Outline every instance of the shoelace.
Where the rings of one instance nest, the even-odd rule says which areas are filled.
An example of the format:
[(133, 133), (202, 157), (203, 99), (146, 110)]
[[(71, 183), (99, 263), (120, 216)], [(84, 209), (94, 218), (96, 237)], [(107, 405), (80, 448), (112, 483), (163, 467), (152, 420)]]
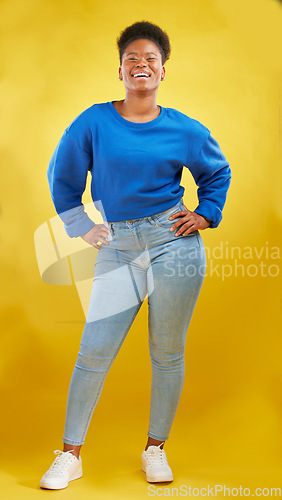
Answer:
[(75, 450), (70, 450), (66, 452), (64, 452), (60, 450), (55, 450), (54, 453), (58, 455), (51, 466), (49, 470), (49, 472), (62, 472), (67, 468), (69, 464), (73, 459), (74, 455), (70, 452)]
[(147, 451), (147, 455), (146, 457), (150, 465), (155, 464), (159, 464), (160, 462), (163, 466), (166, 462), (165, 461), (166, 454), (165, 456), (165, 452), (162, 448), (161, 450), (160, 447), (163, 443), (159, 443), (161, 444), (152, 449), (148, 450), (145, 451)]

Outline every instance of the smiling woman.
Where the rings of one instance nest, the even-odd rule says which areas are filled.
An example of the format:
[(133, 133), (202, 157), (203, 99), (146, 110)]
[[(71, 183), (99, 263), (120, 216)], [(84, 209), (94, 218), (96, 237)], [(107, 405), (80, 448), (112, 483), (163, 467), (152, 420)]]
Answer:
[[(163, 107), (157, 104), (158, 87), (165, 77), (165, 63), (170, 55), (170, 43), (167, 34), (159, 27), (143, 20), (126, 28), (117, 40), (120, 58), (119, 77), (125, 88), (125, 99), (93, 104), (78, 116), (66, 129), (51, 159), (48, 170), (48, 178), (52, 199), (70, 237), (80, 237), (98, 250), (90, 304), (80, 346), (69, 389), (62, 451), (56, 450), (57, 457), (39, 483), (42, 488), (56, 489), (65, 488), (69, 482), (82, 476), (80, 451), (107, 374), (146, 296), (148, 295), (149, 325), (149, 344), (152, 368), (151, 407), (147, 442), (141, 455), (142, 467), (148, 482), (172, 481), (173, 477), (163, 446), (169, 435), (180, 398), (184, 380), (184, 350), (187, 331), (204, 277), (206, 264), (204, 248), (199, 231), (219, 226), (231, 177), (230, 167), (216, 140), (204, 125), (174, 109)], [(190, 169), (198, 188), (198, 205), (193, 212), (183, 205), (184, 187), (180, 185), (183, 167)], [(87, 215), (81, 200), (85, 189), (88, 170), (92, 173), (91, 192), (94, 205), (103, 215), (103, 224), (95, 224)], [(179, 266), (184, 260), (189, 273), (179, 273)]]

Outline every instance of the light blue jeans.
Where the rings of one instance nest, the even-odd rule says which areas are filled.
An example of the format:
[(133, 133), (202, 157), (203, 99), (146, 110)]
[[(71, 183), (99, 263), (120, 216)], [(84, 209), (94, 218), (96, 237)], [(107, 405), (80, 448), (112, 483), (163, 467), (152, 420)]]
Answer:
[(110, 230), (108, 237), (109, 245), (103, 245), (97, 256), (92, 290), (88, 312), (77, 358), (69, 387), (63, 443), (82, 446), (95, 408), (101, 393), (106, 376), (144, 300), (148, 294), (148, 312), (149, 346), (152, 370), (151, 403), (148, 436), (161, 441), (167, 440), (179, 402), (184, 380), (184, 352), (187, 330), (204, 278), (206, 266), (206, 256), (202, 239), (198, 231), (185, 236), (175, 236), (176, 230), (170, 232), (170, 228), (178, 219), (169, 220), (169, 215), (184, 209), (182, 199), (171, 208), (153, 216), (119, 222), (104, 222)]

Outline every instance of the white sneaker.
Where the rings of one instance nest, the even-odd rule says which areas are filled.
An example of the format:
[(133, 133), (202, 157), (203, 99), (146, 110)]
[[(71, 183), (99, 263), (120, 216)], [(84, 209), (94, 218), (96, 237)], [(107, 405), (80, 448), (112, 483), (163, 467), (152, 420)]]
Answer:
[(78, 460), (74, 454), (71, 453), (72, 450), (65, 452), (59, 450), (55, 450), (54, 453), (58, 455), (48, 470), (43, 476), (40, 481), (40, 487), (50, 489), (62, 489), (68, 486), (69, 481), (77, 479), (82, 477), (82, 461), (80, 455)]
[(160, 443), (160, 445), (156, 446), (152, 445), (148, 447), (146, 451), (143, 451), (141, 455), (142, 466), (142, 470), (146, 473), (146, 478), (148, 482), (164, 482), (173, 480), (173, 475), (168, 463), (165, 451), (159, 447), (164, 443)]

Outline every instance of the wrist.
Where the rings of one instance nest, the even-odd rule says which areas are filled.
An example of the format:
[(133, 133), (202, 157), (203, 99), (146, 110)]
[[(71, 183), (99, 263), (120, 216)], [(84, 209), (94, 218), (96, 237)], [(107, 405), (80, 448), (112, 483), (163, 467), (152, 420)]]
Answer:
[(202, 217), (209, 223), (207, 224), (211, 224), (212, 221), (203, 215), (202, 214), (198, 214), (202, 216), (200, 217)]

